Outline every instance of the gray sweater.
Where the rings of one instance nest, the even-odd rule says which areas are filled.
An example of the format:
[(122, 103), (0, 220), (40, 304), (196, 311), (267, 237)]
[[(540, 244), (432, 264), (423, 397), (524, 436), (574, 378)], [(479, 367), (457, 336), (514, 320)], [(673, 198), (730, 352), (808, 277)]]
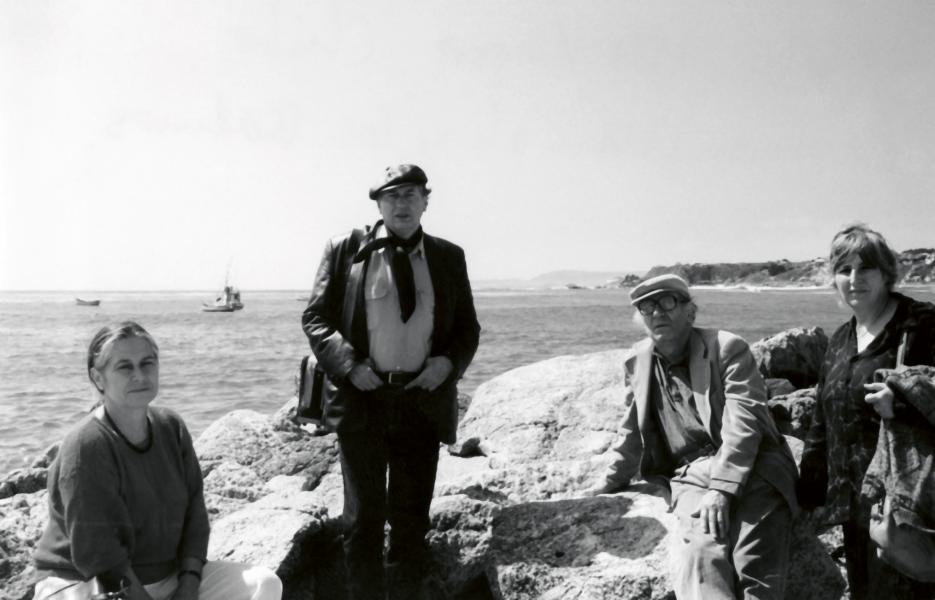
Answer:
[(203, 496), (201, 472), (189, 433), (180, 417), (167, 408), (149, 407), (149, 416), (152, 427), (152, 445), (144, 453), (131, 448), (104, 423), (89, 414), (67, 435), (49, 472), (49, 522), (38, 544), (34, 557), (39, 574), (52, 574), (70, 579), (87, 579), (103, 573), (118, 573), (131, 566), (143, 584), (151, 583), (169, 576), (186, 556), (205, 560), (208, 545), (209, 525)]

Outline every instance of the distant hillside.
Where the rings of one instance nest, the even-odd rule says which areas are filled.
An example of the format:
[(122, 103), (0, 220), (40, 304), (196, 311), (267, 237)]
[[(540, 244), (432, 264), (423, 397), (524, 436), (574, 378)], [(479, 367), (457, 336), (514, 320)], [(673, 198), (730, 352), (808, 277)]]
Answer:
[[(680, 264), (654, 267), (647, 272), (644, 278), (649, 278), (663, 273), (672, 272), (677, 273), (693, 285), (744, 285), (767, 286), (820, 286), (829, 284), (830, 275), (825, 257), (811, 260), (794, 262), (783, 259), (775, 261), (748, 263)], [(915, 249), (905, 251), (899, 254), (901, 278), (899, 283), (935, 283), (935, 249)]]
[(618, 282), (625, 280), (635, 282), (639, 281), (639, 276), (630, 274), (626, 271), (612, 271), (561, 270), (548, 272), (529, 279), (501, 279), (472, 281), (472, 286), (477, 290), (490, 289), (540, 289), (571, 288), (590, 288), (619, 287)]
[(553, 288), (571, 285), (583, 287), (599, 287), (621, 278), (627, 271), (594, 271), (561, 270), (545, 273), (537, 276), (530, 280), (530, 284), (535, 287)]
[[(629, 288), (648, 278), (664, 273), (673, 272), (680, 275), (693, 285), (703, 285), (800, 287), (825, 286), (831, 281), (826, 258), (817, 258), (810, 260), (793, 262), (783, 259), (774, 261), (741, 263), (706, 263), (678, 264), (670, 266), (656, 266), (641, 276), (628, 271), (610, 272), (562, 270), (545, 273), (530, 279), (481, 280), (473, 282), (474, 289), (515, 289), (594, 288)], [(935, 283), (935, 249), (912, 249), (899, 254), (901, 279), (899, 283), (906, 284)]]

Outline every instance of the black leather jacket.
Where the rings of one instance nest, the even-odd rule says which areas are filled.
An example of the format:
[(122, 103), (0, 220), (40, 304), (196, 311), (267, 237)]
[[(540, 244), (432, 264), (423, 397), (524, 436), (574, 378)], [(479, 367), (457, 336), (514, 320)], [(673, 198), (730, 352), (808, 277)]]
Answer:
[[(356, 264), (352, 261), (359, 248), (371, 240), (378, 227), (368, 231), (356, 230), (331, 239), (326, 245), (308, 305), (303, 314), (302, 325), (317, 360), (330, 379), (329, 391), (326, 395), (324, 414), (326, 425), (339, 432), (364, 429), (367, 421), (366, 404), (360, 393), (346, 378), (354, 366), (368, 357), (369, 347), (363, 291), (369, 259)], [(471, 362), (478, 346), (480, 326), (477, 320), (463, 250), (448, 241), (425, 234), (423, 243), (435, 297), (431, 355), (449, 357), (454, 367), (451, 376), (419, 406), (434, 425), (442, 442), (454, 443), (457, 424), (457, 383)]]

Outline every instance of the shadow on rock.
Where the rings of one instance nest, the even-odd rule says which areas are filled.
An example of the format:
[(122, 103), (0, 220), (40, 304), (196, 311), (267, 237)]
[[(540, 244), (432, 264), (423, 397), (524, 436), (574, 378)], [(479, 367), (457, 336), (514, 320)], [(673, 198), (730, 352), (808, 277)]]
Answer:
[(498, 563), (537, 562), (556, 567), (583, 567), (591, 564), (596, 555), (605, 554), (621, 559), (633, 559), (652, 554), (667, 535), (667, 530), (663, 523), (653, 517), (628, 514), (634, 501), (620, 495), (593, 498), (547, 502), (536, 502), (503, 508), (494, 520), (492, 549)]

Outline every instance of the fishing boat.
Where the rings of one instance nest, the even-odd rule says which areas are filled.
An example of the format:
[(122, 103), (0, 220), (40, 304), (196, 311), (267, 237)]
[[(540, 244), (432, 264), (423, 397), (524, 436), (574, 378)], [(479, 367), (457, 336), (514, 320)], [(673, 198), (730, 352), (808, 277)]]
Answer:
[(80, 306), (99, 306), (101, 301), (99, 299), (87, 300), (75, 297), (76, 304)]
[(203, 303), (202, 312), (232, 312), (243, 309), (244, 305), (241, 299), (240, 292), (236, 287), (226, 284), (213, 303)]
[(203, 303), (202, 312), (233, 312), (244, 308), (239, 289), (231, 285), (231, 264), (229, 261), (225, 276), (224, 285), (222, 290), (218, 295), (213, 303)]

